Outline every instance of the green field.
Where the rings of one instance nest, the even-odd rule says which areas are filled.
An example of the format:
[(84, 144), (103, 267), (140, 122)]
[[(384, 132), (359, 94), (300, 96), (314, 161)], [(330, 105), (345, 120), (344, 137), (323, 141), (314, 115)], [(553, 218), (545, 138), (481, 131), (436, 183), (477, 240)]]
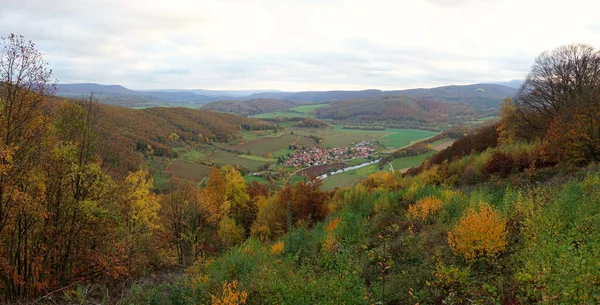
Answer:
[(398, 170), (406, 168), (409, 168), (420, 165), (426, 159), (436, 153), (436, 151), (431, 151), (424, 154), (414, 156), (399, 158), (393, 160), (392, 163), (394, 170)]
[(251, 155), (238, 155), (238, 157), (247, 159), (252, 160), (264, 162), (276, 162), (277, 160), (278, 159), (272, 158), (267, 158), (259, 156)]
[[(354, 185), (363, 179), (379, 171), (378, 164), (377, 163), (367, 166), (354, 170), (334, 175), (327, 178), (323, 181), (322, 189), (327, 190), (332, 190), (336, 187), (341, 188), (352, 186)], [(389, 166), (385, 165), (383, 170), (385, 171), (389, 170)]]
[(269, 113), (265, 113), (259, 114), (254, 116), (254, 118), (265, 119), (269, 119), (279, 117), (284, 117), (288, 118), (297, 117), (309, 117), (309, 115), (305, 113), (294, 112), (290, 111), (278, 111), (280, 112)]
[(333, 126), (333, 129), (316, 129), (312, 128), (298, 129), (294, 130), (295, 134), (308, 136), (313, 135), (323, 137), (323, 145), (327, 147), (342, 147), (349, 146), (358, 141), (379, 139), (382, 144), (389, 148), (398, 148), (406, 146), (414, 142), (431, 137), (437, 134), (436, 132), (402, 129), (368, 130), (343, 129), (342, 126)]
[(304, 113), (312, 116), (315, 110), (322, 107), (328, 105), (326, 104), (317, 104), (315, 105), (305, 105), (292, 108), (289, 109), (290, 111)]
[(268, 113), (264, 113), (253, 116), (255, 118), (272, 119), (270, 118), (283, 117), (289, 118), (296, 117), (314, 117), (314, 110), (321, 107), (325, 106), (327, 104), (318, 104), (316, 105), (306, 105), (294, 107), (286, 111), (280, 111)]
[(216, 150), (209, 158), (211, 161), (220, 166), (231, 164), (229, 165), (235, 165), (255, 171), (259, 170), (260, 167), (264, 166), (265, 162), (248, 159), (239, 157), (237, 154), (221, 150)]
[(400, 129), (385, 129), (390, 132), (379, 139), (381, 143), (388, 147), (395, 148), (399, 148), (404, 147), (424, 139), (437, 135), (439, 133), (435, 132), (418, 130)]
[(299, 138), (297, 135), (286, 134), (278, 137), (263, 137), (256, 140), (248, 141), (240, 144), (224, 146), (224, 148), (231, 150), (236, 150), (244, 152), (249, 152), (254, 155), (258, 155), (262, 156), (268, 153), (272, 153), (280, 149), (283, 149), (296, 142)]
[(192, 163), (180, 160), (175, 160), (168, 166), (165, 172), (176, 176), (181, 178), (191, 180), (200, 181), (207, 177), (210, 169), (208, 166), (203, 165), (195, 163)]

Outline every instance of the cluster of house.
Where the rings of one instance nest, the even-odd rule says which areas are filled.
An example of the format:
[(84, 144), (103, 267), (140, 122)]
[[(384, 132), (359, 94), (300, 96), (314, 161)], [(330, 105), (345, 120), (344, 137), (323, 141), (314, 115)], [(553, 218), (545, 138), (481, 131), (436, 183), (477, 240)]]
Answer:
[(351, 147), (326, 149), (315, 147), (306, 147), (298, 149), (296, 153), (292, 155), (289, 159), (285, 161), (285, 165), (289, 167), (305, 167), (318, 165), (345, 160), (361, 158), (367, 159), (375, 152), (375, 148), (373, 148), (373, 141), (360, 141)]

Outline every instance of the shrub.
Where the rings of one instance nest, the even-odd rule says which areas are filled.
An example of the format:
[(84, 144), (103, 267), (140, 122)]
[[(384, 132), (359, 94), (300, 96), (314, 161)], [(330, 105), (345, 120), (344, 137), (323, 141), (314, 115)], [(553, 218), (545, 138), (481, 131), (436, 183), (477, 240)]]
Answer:
[(448, 232), (448, 243), (454, 252), (469, 261), (475, 260), (479, 258), (490, 258), (495, 256), (504, 250), (507, 244), (506, 220), (501, 217), (496, 211), (485, 202), (480, 202), (479, 212), (472, 208), (468, 208), (457, 224), (452, 230)]
[(442, 207), (443, 203), (440, 199), (434, 196), (430, 196), (425, 198), (418, 201), (414, 204), (409, 206), (406, 216), (413, 219), (419, 219), (423, 221), (430, 215), (437, 213)]
[(515, 163), (511, 155), (499, 151), (495, 151), (485, 165), (482, 172), (487, 176), (494, 174), (496, 174), (501, 177), (505, 177), (509, 175), (513, 169)]

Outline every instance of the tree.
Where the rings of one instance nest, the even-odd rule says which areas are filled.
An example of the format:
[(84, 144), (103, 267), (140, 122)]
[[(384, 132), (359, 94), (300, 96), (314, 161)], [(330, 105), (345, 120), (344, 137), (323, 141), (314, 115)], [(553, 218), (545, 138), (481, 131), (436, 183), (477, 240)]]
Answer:
[(562, 46), (550, 52), (544, 52), (537, 57), (533, 66), (524, 83), (519, 90), (516, 97), (515, 103), (521, 116), (531, 129), (533, 135), (542, 136), (551, 123), (552, 119), (567, 107), (572, 106), (574, 100), (589, 100), (589, 95), (596, 90), (600, 84), (600, 53), (591, 46), (584, 44), (573, 44)]
[(48, 85), (51, 73), (41, 55), (32, 42), (26, 40), (21, 36), (12, 34), (0, 40), (0, 199), (0, 261), (7, 262), (0, 271), (0, 289), (8, 299), (30, 295), (40, 286), (43, 271), (40, 271), (40, 249), (44, 232), (40, 227), (47, 215), (45, 208), (46, 192), (43, 164), (47, 160), (50, 151), (48, 137), (48, 120), (43, 111), (47, 95), (52, 93), (53, 87)]

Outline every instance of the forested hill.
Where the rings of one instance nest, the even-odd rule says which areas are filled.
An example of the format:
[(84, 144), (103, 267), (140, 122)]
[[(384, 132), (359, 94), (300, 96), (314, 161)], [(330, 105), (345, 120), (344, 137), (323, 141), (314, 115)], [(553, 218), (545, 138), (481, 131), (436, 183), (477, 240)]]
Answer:
[(288, 109), (296, 106), (302, 104), (301, 102), (286, 100), (267, 99), (257, 98), (258, 99), (242, 100), (232, 100), (212, 102), (201, 106), (201, 109), (205, 110), (209, 110), (234, 113), (245, 116), (254, 115), (263, 113), (274, 112)]
[[(92, 107), (97, 116), (96, 123), (100, 135), (98, 149), (102, 157), (132, 170), (139, 166), (139, 153), (161, 156), (168, 156), (172, 154), (171, 145), (183, 142), (188, 143), (224, 142), (238, 138), (240, 130), (259, 130), (275, 128), (272, 123), (230, 114), (179, 107), (160, 107), (140, 109), (134, 109), (96, 103)], [(52, 101), (53, 108), (58, 109), (59, 105), (77, 103), (85, 108), (89, 107), (88, 103), (80, 100), (67, 100), (56, 98)], [(119, 155), (115, 155), (118, 151)]]
[(405, 96), (382, 96), (380, 97), (348, 100), (330, 103), (329, 105), (317, 109), (316, 114), (318, 118), (341, 120), (346, 120), (370, 122), (395, 122), (446, 123), (450, 122), (450, 118), (465, 114), (471, 114), (470, 107), (432, 100), (421, 99)]
[(371, 89), (373, 90), (351, 91), (316, 91), (294, 92), (270, 92), (253, 94), (247, 97), (249, 99), (259, 98), (276, 99), (282, 99), (294, 101), (301, 101), (317, 103), (325, 103), (349, 99), (372, 97), (382, 96), (383, 92), (384, 91)]
[(469, 106), (473, 107), (475, 111), (484, 114), (486, 113), (491, 114), (497, 113), (500, 107), (500, 102), (507, 97), (512, 97), (516, 95), (517, 90), (516, 88), (495, 84), (473, 84), (471, 85), (461, 85), (445, 86), (427, 89), (412, 89), (396, 91), (388, 91), (387, 94), (395, 94), (415, 97), (423, 99), (428, 99)]
[(93, 83), (79, 83), (77, 84), (60, 84), (56, 86), (57, 91), (56, 94), (63, 97), (74, 98), (84, 98), (88, 95), (93, 92), (96, 100), (100, 103), (130, 107), (177, 106), (197, 107), (205, 103), (221, 99), (224, 97), (207, 96), (183, 90), (179, 91), (138, 91), (129, 89), (119, 85), (104, 85)]

